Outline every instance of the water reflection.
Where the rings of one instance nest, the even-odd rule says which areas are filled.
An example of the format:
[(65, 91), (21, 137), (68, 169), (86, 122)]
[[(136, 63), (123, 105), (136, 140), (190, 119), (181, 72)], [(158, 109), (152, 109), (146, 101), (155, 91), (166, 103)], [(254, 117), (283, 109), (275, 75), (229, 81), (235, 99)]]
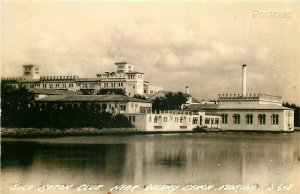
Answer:
[[(292, 183), (296, 185), (300, 180), (300, 163), (297, 159), (300, 155), (300, 133), (284, 134), (259, 134), (228, 133), (224, 134), (197, 134), (129, 136), (71, 137), (44, 139), (2, 139), (2, 181), (5, 192), (12, 183), (28, 183), (38, 185), (49, 183), (53, 184), (72, 183), (79, 185), (85, 183), (99, 183), (107, 185), (122, 184), (204, 184), (213, 184), (217, 185), (228, 184), (257, 184), (266, 186), (270, 184), (281, 184)], [(299, 188), (294, 189), (295, 193), (300, 192)]]

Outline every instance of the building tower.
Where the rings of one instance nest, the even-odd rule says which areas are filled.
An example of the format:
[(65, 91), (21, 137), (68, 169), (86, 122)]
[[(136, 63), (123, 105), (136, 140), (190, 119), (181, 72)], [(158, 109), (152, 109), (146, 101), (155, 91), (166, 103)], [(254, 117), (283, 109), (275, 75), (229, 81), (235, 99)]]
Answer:
[(186, 94), (189, 95), (190, 95), (190, 93), (189, 86), (187, 86), (185, 87), (186, 91)]
[(125, 73), (132, 72), (133, 70), (133, 65), (127, 62), (116, 62), (115, 65), (117, 66), (117, 70), (116, 72), (120, 74)]
[(243, 64), (242, 67), (242, 96), (245, 97), (247, 93), (246, 90), (246, 64)]
[(23, 65), (23, 75), (26, 80), (40, 79), (40, 67), (38, 65), (34, 65), (28, 64), (30, 65)]

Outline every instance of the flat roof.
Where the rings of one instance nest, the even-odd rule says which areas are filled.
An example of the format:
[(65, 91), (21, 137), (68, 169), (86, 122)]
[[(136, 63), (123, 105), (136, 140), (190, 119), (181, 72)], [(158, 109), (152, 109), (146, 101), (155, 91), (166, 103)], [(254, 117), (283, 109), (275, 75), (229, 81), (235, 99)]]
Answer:
[(17, 80), (18, 82), (23, 83), (35, 83), (41, 81), (38, 79), (25, 80), (27, 79), (23, 80)]
[(80, 94), (80, 93), (67, 90), (51, 89), (40, 89), (32, 88), (28, 90), (29, 92), (37, 94), (55, 95), (73, 95)]
[(23, 67), (34, 67), (32, 66), (41, 67), (39, 65), (27, 64), (28, 65), (23, 65)]
[(132, 64), (132, 63), (124, 61), (119, 61), (121, 62), (115, 62), (115, 64)]
[(76, 77), (75, 82), (86, 81), (88, 82), (99, 81), (102, 79), (100, 78), (77, 78)]
[(274, 104), (192, 104), (187, 106), (187, 110), (292, 110), (292, 109), (282, 106)]
[(132, 72), (128, 72), (125, 74), (143, 74), (145, 73), (134, 71)]
[(151, 103), (149, 101), (131, 97), (126, 96), (122, 95), (75, 95), (61, 96), (56, 95), (47, 97), (37, 100), (37, 101), (46, 102), (52, 101), (53, 102), (57, 101), (66, 102), (84, 102), (82, 101), (89, 102), (134, 102)]

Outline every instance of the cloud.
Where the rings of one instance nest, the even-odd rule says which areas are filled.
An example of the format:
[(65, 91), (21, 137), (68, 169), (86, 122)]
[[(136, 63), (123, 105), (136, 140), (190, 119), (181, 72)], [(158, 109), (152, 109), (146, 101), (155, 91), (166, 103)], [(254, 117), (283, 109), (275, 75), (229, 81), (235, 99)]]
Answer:
[[(81, 77), (95, 77), (97, 73), (115, 70), (114, 62), (122, 60), (134, 63), (135, 70), (144, 72), (147, 80), (168, 90), (184, 90), (184, 85), (189, 85), (195, 97), (204, 98), (214, 98), (219, 93), (237, 93), (241, 91), (241, 65), (246, 63), (248, 70), (248, 91), (256, 93), (260, 91), (266, 93), (283, 95), (287, 99), (300, 103), (298, 98), (300, 89), (298, 76), (299, 70), (300, 57), (297, 52), (299, 48), (299, 28), (287, 28), (287, 23), (280, 23), (276, 21), (260, 23), (249, 19), (245, 13), (251, 13), (252, 7), (246, 4), (238, 9), (229, 9), (219, 14), (215, 14), (218, 9), (213, 5), (191, 4), (172, 5), (154, 4), (147, 6), (143, 4), (120, 4), (122, 5), (96, 3), (76, 5), (76, 2), (63, 4), (58, 3), (30, 3), (24, 4), (16, 2), (11, 4), (5, 3), (3, 17), (2, 48), (2, 76), (16, 76), (22, 73), (21, 65), (31, 63), (42, 65), (42, 75), (75, 74)], [(282, 39), (282, 34), (273, 30), (274, 25), (278, 30), (282, 26), (282, 31), (286, 36)], [(296, 21), (290, 20), (291, 25), (295, 26), (299, 25)]]

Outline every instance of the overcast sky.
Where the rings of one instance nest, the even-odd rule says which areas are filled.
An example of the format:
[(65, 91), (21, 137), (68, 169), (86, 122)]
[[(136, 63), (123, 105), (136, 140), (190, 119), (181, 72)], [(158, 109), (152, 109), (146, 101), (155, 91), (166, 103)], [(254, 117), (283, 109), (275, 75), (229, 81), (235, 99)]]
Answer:
[[(42, 2), (11, 2), (2, 1), (2, 51), (1, 66), (2, 76), (22, 76), (22, 64), (36, 64), (41, 66), (42, 75), (78, 75), (82, 77), (95, 77), (97, 73), (115, 70), (114, 62), (121, 61), (128, 61), (134, 63), (134, 69), (145, 73), (145, 79), (156, 85), (161, 85), (165, 90), (178, 91), (184, 91), (184, 87), (188, 85), (193, 96), (199, 99), (215, 99), (219, 93), (241, 93), (241, 64), (247, 64), (247, 93), (263, 93), (283, 96), (283, 100), (300, 104), (300, 6), (300, 2), (267, 2), (263, 3), (255, 2), (179, 2), (175, 3), (159, 2), (141, 2), (137, 3), (121, 2)], [(261, 18), (253, 16), (254, 10), (265, 11), (287, 11), (293, 14), (291, 18)]]

